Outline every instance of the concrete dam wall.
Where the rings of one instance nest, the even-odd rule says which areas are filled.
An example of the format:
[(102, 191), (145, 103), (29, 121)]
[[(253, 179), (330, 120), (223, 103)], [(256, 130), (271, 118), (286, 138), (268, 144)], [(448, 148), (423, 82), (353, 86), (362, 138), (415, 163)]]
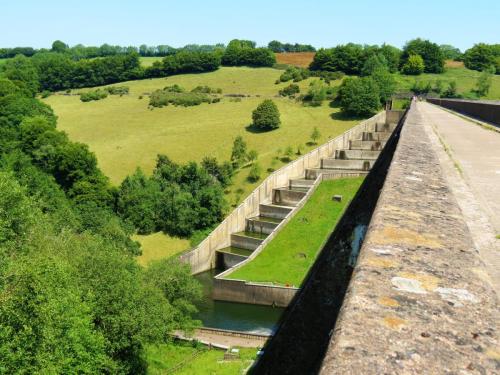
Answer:
[[(476, 250), (460, 209), (444, 175), (435, 147), (442, 147), (438, 142), (432, 143), (429, 136), (429, 128), (413, 103), (410, 109), (386, 147), (386, 158), (378, 161), (361, 196), (376, 206), (369, 221), (369, 227), (354, 269), (349, 267), (348, 256), (338, 244), (343, 238), (341, 234), (353, 224), (345, 221), (327, 243), (305, 283), (285, 312), (277, 332), (264, 349), (264, 354), (252, 370), (255, 374), (457, 374), (498, 374), (500, 363), (497, 328), (498, 318), (498, 301), (484, 266)], [(346, 219), (361, 213), (353, 206)]]
[(500, 126), (500, 101), (472, 100), (452, 99), (428, 98), (427, 101), (463, 114)]

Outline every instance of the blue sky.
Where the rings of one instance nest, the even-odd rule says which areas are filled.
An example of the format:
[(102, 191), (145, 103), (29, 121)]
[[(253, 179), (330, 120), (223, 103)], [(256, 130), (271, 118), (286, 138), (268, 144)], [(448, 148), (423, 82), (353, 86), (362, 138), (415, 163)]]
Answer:
[(49, 47), (54, 39), (60, 39), (69, 44), (99, 45), (105, 43), (124, 45), (150, 45), (167, 44), (178, 47), (189, 43), (210, 44), (221, 42), (225, 43), (234, 38), (254, 39), (259, 45), (265, 45), (272, 39), (288, 42), (308, 43), (318, 47), (327, 47), (351, 41), (364, 44), (380, 44), (384, 42), (401, 47), (406, 41), (419, 36), (443, 44), (453, 44), (463, 50), (480, 41), (488, 43), (500, 43), (500, 0), (414, 0), (380, 0), (376, 1), (360, 0), (287, 0), (198, 0), (133, 0), (15, 0), (1, 4), (0, 47), (26, 46)]

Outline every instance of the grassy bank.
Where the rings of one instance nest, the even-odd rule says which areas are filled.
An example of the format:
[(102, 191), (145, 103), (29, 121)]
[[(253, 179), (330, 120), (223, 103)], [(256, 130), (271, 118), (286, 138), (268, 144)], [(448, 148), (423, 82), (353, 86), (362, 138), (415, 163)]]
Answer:
[[(448, 86), (449, 82), (456, 81), (457, 85), (457, 91), (462, 94), (472, 90), (476, 87), (477, 80), (481, 73), (477, 71), (466, 69), (459, 64), (452, 68), (453, 67), (446, 68), (444, 73), (440, 74), (422, 74), (418, 76), (411, 76), (403, 75), (398, 73), (394, 75), (398, 85), (398, 91), (409, 91), (415, 81), (427, 82), (429, 81), (433, 84), (437, 80), (443, 81), (443, 91)], [(488, 95), (481, 99), (500, 99), (500, 75), (493, 75), (491, 86)]]
[(148, 374), (153, 375), (171, 374), (170, 370), (181, 363), (185, 364), (174, 374), (199, 375), (209, 374), (226, 375), (237, 375), (242, 374), (245, 369), (248, 368), (256, 356), (257, 349), (240, 348), (240, 359), (228, 361), (223, 361), (224, 356), (224, 352), (219, 350), (209, 350), (202, 348), (202, 352), (193, 358), (193, 355), (199, 350), (187, 345), (166, 344), (156, 346), (148, 346), (146, 354), (146, 359), (148, 363)]
[(189, 239), (175, 238), (160, 232), (148, 235), (135, 235), (131, 238), (141, 244), (142, 255), (136, 258), (140, 265), (147, 266), (149, 262), (173, 256), (191, 247)]
[[(254, 260), (230, 274), (228, 278), (240, 279), (257, 282), (271, 282), (282, 285), (299, 286), (302, 282), (307, 272), (314, 262), (321, 246), (336, 225), (349, 202), (353, 198), (363, 181), (362, 177), (356, 178), (346, 178), (322, 182), (304, 206), (263, 250)], [(332, 196), (336, 194), (344, 196), (341, 202), (332, 201)]]

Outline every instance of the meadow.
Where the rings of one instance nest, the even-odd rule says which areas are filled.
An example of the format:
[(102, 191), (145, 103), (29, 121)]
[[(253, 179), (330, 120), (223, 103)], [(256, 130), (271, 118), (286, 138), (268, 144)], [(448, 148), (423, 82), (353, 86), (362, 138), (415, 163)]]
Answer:
[[(205, 348), (195, 348), (186, 344), (164, 344), (162, 345), (151, 345), (146, 348), (146, 357), (148, 364), (148, 374), (153, 375), (172, 374), (171, 370), (180, 364), (184, 364), (174, 373), (178, 374), (194, 375), (203, 374), (232, 375), (242, 374), (251, 364), (256, 356), (257, 349), (247, 348), (239, 348), (240, 359), (228, 361), (223, 361), (224, 356), (224, 352), (220, 350), (208, 350)], [(197, 356), (194, 354), (201, 349)]]
[[(302, 208), (253, 260), (228, 275), (227, 278), (245, 280), (255, 282), (269, 282), (277, 285), (300, 286), (309, 269), (314, 262), (322, 246), (341, 218), (343, 213), (363, 182), (363, 177), (332, 180), (322, 182)], [(343, 196), (341, 202), (332, 200), (332, 196), (338, 194)]]
[[(332, 108), (326, 103), (320, 107), (306, 107), (294, 100), (277, 96), (278, 91), (288, 84), (274, 84), (282, 71), (270, 68), (232, 68), (226, 67), (210, 73), (182, 75), (121, 83), (131, 88), (129, 95), (119, 96), (110, 95), (104, 100), (82, 103), (77, 95), (55, 94), (44, 100), (54, 109), (58, 119), (58, 128), (68, 133), (72, 140), (84, 143), (97, 155), (99, 166), (115, 186), (139, 167), (149, 174), (154, 167), (158, 153), (166, 154), (176, 162), (200, 161), (207, 155), (217, 157), (220, 161), (229, 160), (233, 141), (237, 135), (242, 135), (250, 149), (255, 149), (259, 153), (258, 162), (262, 168), (261, 180), (270, 173), (269, 168), (276, 169), (285, 164), (276, 155), (290, 145), (295, 151), (300, 144), (304, 153), (315, 146), (307, 145), (314, 126), (318, 128), (321, 134), (319, 144), (347, 130), (359, 121), (332, 119), (331, 115), (338, 112), (339, 108)], [(149, 99), (147, 93), (176, 83), (189, 90), (199, 85), (221, 88), (224, 94), (246, 95), (242, 98), (224, 97), (220, 103), (186, 107), (148, 108)], [(256, 132), (249, 128), (252, 112), (264, 98), (272, 98), (277, 104), (281, 114), (282, 125), (280, 129), (264, 133)], [(241, 169), (234, 178), (234, 183), (227, 192), (227, 199), (230, 205), (235, 205), (256, 187), (259, 181), (253, 183), (247, 182), (248, 166)], [(163, 247), (166, 243), (180, 251), (179, 242), (167, 236), (158, 235), (152, 239), (141, 237), (136, 238), (143, 244), (144, 262), (149, 262), (151, 250), (158, 246)], [(306, 91), (312, 79), (300, 82), (301, 91)], [(72, 90), (73, 94), (86, 90)]]

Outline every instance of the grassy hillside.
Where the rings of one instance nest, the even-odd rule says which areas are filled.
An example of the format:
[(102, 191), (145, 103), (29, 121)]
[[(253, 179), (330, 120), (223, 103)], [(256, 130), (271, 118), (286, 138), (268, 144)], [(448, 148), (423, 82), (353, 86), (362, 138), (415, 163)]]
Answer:
[[(416, 80), (425, 82), (430, 81), (433, 83), (437, 80), (443, 81), (443, 88), (446, 88), (450, 81), (456, 81), (458, 93), (465, 93), (475, 88), (476, 82), (480, 74), (480, 72), (463, 68), (460, 64), (456, 64), (457, 67), (452, 67), (446, 68), (445, 72), (441, 74), (423, 74), (419, 76), (409, 76), (398, 74), (395, 75), (398, 85), (398, 91), (408, 91), (415, 81)], [(497, 100), (500, 99), (500, 75), (494, 75), (492, 78), (492, 82), (489, 93), (484, 99), (493, 99)]]
[[(256, 282), (270, 282), (281, 285), (300, 286), (305, 276), (315, 260), (322, 245), (340, 219), (345, 209), (358, 190), (363, 181), (362, 177), (323, 181), (307, 202), (282, 230), (269, 243), (255, 259), (230, 274), (228, 278), (246, 280)], [(344, 196), (341, 202), (333, 201), (332, 196), (336, 194)]]
[[(259, 151), (259, 160), (265, 171), (269, 166), (278, 149), (307, 143), (314, 126), (318, 127), (322, 135), (321, 142), (337, 135), (354, 125), (356, 121), (333, 120), (329, 115), (339, 110), (330, 108), (327, 104), (319, 108), (305, 107), (291, 99), (275, 98), (281, 113), (282, 127), (278, 130), (266, 133), (256, 133), (246, 129), (251, 121), (251, 113), (264, 98), (274, 97), (285, 84), (275, 85), (274, 82), (282, 72), (274, 69), (223, 68), (213, 73), (181, 75), (162, 79), (154, 79), (123, 83), (130, 87), (130, 96), (110, 96), (102, 101), (82, 103), (78, 96), (54, 95), (46, 99), (59, 118), (58, 127), (69, 134), (71, 139), (85, 143), (96, 153), (100, 166), (115, 184), (119, 184), (125, 176), (131, 173), (139, 166), (147, 172), (152, 171), (157, 153), (165, 153), (177, 162), (198, 161), (207, 155), (212, 155), (221, 160), (229, 160), (233, 140), (235, 136), (242, 135), (251, 149)], [(145, 94), (168, 85), (178, 84), (190, 90), (199, 84), (222, 88), (224, 94), (240, 94), (251, 95), (238, 102), (226, 97), (218, 104), (204, 104), (189, 108), (169, 106), (164, 108), (147, 109), (149, 100)], [(246, 176), (245, 171), (236, 178), (236, 187), (248, 192), (252, 187), (242, 183)], [(304, 91), (309, 82), (305, 81), (300, 83)]]
[[(200, 74), (191, 74), (123, 83), (131, 88), (128, 96), (111, 96), (99, 101), (82, 103), (77, 95), (56, 94), (44, 100), (52, 106), (58, 118), (58, 127), (68, 133), (71, 139), (85, 143), (96, 153), (100, 167), (115, 185), (139, 166), (147, 173), (152, 171), (158, 153), (164, 153), (177, 162), (199, 161), (206, 155), (216, 156), (220, 161), (229, 160), (233, 140), (238, 135), (242, 135), (250, 148), (259, 152), (258, 161), (263, 170), (261, 181), (268, 173), (267, 168), (278, 168), (285, 164), (276, 158), (278, 151), (290, 146), (304, 145), (304, 152), (314, 146), (305, 146), (314, 127), (318, 127), (322, 136), (319, 142), (323, 142), (344, 132), (359, 121), (332, 119), (331, 114), (339, 112), (325, 103), (321, 108), (305, 107), (293, 100), (276, 97), (278, 90), (288, 84), (273, 84), (283, 71), (269, 68), (222, 68), (215, 72)], [(220, 103), (200, 105), (193, 107), (169, 107), (148, 109), (149, 98), (145, 94), (174, 83), (189, 89), (202, 85), (222, 88), (224, 94), (250, 94), (239, 102), (225, 96)], [(247, 129), (251, 121), (251, 113), (264, 98), (273, 98), (280, 109), (282, 125), (280, 129), (265, 133), (256, 133)], [(140, 261), (145, 265), (151, 259), (170, 255), (189, 247), (188, 242), (158, 234), (151, 238), (147, 236), (137, 238), (143, 245), (143, 256)], [(228, 191), (227, 199), (230, 204), (235, 204), (251, 192), (259, 182), (249, 183), (247, 178), (249, 167), (243, 169), (234, 177), (234, 184)], [(303, 92), (307, 90), (310, 80), (299, 83)], [(74, 94), (86, 90), (73, 90)]]

